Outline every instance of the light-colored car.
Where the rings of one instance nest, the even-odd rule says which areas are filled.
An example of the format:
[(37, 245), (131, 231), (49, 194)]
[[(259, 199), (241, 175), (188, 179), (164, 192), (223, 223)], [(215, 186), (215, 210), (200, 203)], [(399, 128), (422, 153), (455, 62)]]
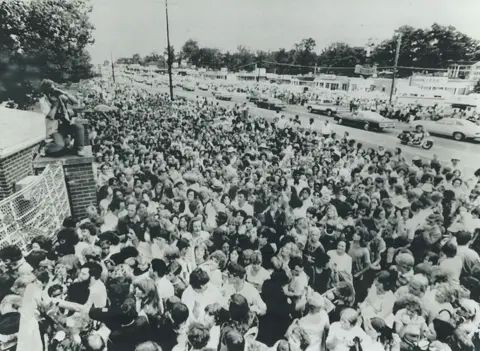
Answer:
[(385, 129), (395, 128), (395, 123), (391, 120), (386, 118), (375, 112), (371, 111), (357, 111), (359, 112), (351, 113), (353, 112), (339, 114), (334, 116), (335, 121), (339, 124), (349, 125), (361, 127), (366, 131), (370, 130), (374, 130), (381, 131)]
[(317, 112), (329, 116), (335, 115), (337, 112), (337, 107), (334, 102), (333, 100), (325, 99), (322, 99), (318, 100), (314, 100), (308, 101), (306, 105), (306, 109), (311, 113)]
[(415, 121), (410, 124), (410, 128), (413, 129), (418, 130), (419, 126), (423, 126), (425, 130), (431, 134), (452, 137), (456, 140), (459, 141), (467, 139), (471, 139), (480, 140), (480, 126), (470, 121), (462, 119), (450, 118), (443, 118), (437, 121), (425, 120)]

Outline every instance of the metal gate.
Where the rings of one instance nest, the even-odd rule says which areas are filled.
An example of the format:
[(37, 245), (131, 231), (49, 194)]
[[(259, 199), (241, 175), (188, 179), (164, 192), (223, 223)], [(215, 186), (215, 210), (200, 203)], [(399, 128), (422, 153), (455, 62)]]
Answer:
[(0, 202), (0, 248), (9, 245), (15, 245), (26, 252), (30, 251), (30, 243), (33, 238), (39, 235), (49, 237), (53, 237), (62, 224), (63, 220), (71, 214), (70, 206), (65, 181), (63, 168), (60, 164), (53, 166), (47, 166), (39, 177), (26, 187)]

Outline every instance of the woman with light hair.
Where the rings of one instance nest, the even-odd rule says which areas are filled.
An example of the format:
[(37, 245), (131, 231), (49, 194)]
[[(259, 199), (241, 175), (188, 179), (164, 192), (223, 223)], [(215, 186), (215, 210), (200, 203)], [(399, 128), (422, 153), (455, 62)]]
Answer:
[(395, 259), (395, 267), (398, 273), (396, 285), (397, 290), (402, 286), (406, 286), (414, 275), (413, 266), (414, 268), (414, 259), (413, 255), (407, 252), (404, 252), (397, 255)]
[(150, 278), (146, 277), (139, 277), (133, 281), (133, 287), (137, 305), (137, 313), (144, 313), (147, 317), (149, 319), (163, 313), (163, 306), (154, 280)]
[(324, 299), (318, 292), (312, 292), (307, 298), (306, 310), (307, 314), (303, 317), (294, 321), (287, 332), (287, 335), (292, 328), (298, 327), (302, 329), (308, 336), (310, 343), (306, 350), (309, 351), (325, 350), (325, 337), (328, 332), (330, 325), (328, 314), (326, 308), (328, 300)]
[(339, 322), (336, 322), (331, 325), (326, 342), (327, 349), (331, 351), (342, 351), (349, 350), (353, 347), (357, 346), (361, 346), (363, 350), (369, 350), (369, 338), (367, 335), (357, 324), (359, 316), (357, 312), (350, 308), (348, 308), (342, 311)]
[(422, 274), (415, 274), (410, 281), (408, 285), (400, 287), (395, 291), (395, 295), (397, 299), (401, 298), (409, 294), (422, 298), (425, 294), (429, 285), (429, 280)]

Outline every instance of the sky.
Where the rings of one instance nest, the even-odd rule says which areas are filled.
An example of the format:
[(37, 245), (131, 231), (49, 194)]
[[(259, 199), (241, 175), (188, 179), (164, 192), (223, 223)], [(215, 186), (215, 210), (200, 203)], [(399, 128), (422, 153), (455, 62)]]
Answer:
[[(171, 45), (178, 51), (186, 40), (191, 38), (198, 41), (200, 46), (214, 47), (223, 50), (235, 51), (239, 44), (254, 50), (275, 50), (279, 48), (289, 49), (303, 38), (311, 37), (317, 42), (316, 51), (320, 52), (323, 48), (334, 42), (345, 42), (351, 45), (364, 46), (370, 38), (378, 42), (392, 36), (394, 30), (403, 25), (425, 28), (436, 22), (442, 25), (452, 25), (469, 36), (480, 40), (480, 27), (478, 20), (480, 16), (480, 0), (271, 0), (168, 0)], [(96, 28), (93, 34), (96, 42), (89, 50), (95, 63), (100, 63), (111, 58), (129, 57), (136, 53), (143, 56), (152, 52), (163, 53), (166, 46), (165, 0), (92, 0), (94, 6), (91, 19)]]

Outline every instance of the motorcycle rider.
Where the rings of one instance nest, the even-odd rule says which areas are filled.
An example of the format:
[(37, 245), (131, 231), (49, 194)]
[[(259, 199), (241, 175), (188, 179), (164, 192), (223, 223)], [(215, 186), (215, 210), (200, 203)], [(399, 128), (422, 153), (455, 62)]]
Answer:
[(429, 133), (427, 132), (423, 126), (418, 126), (416, 130), (413, 134), (412, 141), (412, 143), (420, 144), (425, 138), (429, 137)]

